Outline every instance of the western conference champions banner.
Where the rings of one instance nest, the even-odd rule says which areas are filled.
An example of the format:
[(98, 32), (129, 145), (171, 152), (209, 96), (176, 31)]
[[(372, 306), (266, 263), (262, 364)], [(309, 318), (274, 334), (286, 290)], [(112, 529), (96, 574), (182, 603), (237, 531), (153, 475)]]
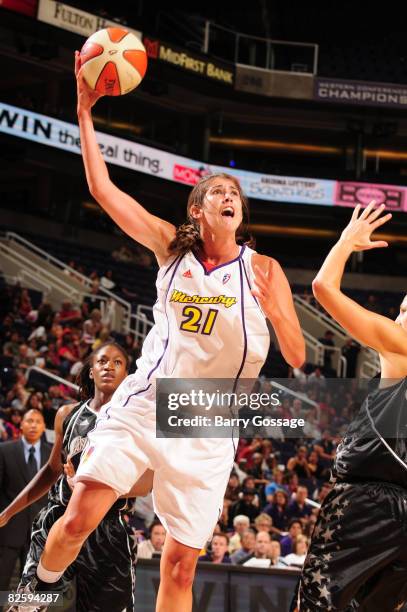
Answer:
[[(304, 204), (345, 206), (351, 203), (338, 196), (338, 181), (313, 178), (290, 177), (275, 175), (269, 175), (226, 167), (206, 164), (200, 161), (180, 156), (115, 136), (96, 131), (97, 138), (101, 151), (106, 162), (175, 182), (193, 186), (203, 176), (216, 172), (226, 172), (237, 177), (248, 197), (268, 201)], [(77, 154), (81, 154), (79, 131), (78, 125), (0, 102), (0, 132)], [(403, 196), (401, 210), (407, 208), (407, 199)], [(395, 187), (394, 189), (405, 194), (407, 188)]]

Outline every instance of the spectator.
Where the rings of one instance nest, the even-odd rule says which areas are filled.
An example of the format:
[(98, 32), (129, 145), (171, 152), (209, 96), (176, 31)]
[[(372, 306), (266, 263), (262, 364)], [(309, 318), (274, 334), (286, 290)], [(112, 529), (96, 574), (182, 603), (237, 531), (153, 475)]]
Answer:
[(210, 562), (216, 564), (230, 564), (231, 562), (228, 551), (229, 540), (226, 533), (217, 533), (212, 538), (210, 552), (203, 556), (197, 560), (202, 561)]
[(351, 338), (348, 338), (343, 346), (341, 351), (342, 355), (346, 358), (347, 363), (347, 367), (346, 374), (347, 378), (354, 378), (356, 375), (357, 362), (359, 353), (361, 349), (360, 345), (356, 341)]
[(21, 431), (22, 411), (15, 409), (10, 409), (8, 419), (4, 423), (4, 428), (6, 432), (8, 440), (18, 440), (21, 435)]
[(253, 454), (261, 451), (262, 443), (262, 439), (256, 437), (240, 451), (237, 457), (237, 461), (239, 462), (244, 459), (248, 460), (247, 461), (246, 466), (246, 472), (253, 467)]
[(140, 348), (138, 343), (135, 338), (135, 335), (131, 332), (126, 334), (124, 341), (124, 346), (130, 358), (131, 365), (134, 367), (136, 361), (140, 355)]
[(106, 272), (100, 279), (100, 286), (105, 289), (111, 291), (113, 291), (116, 287), (116, 283), (113, 279), (113, 273), (111, 269), (110, 269), (106, 271)]
[(331, 435), (328, 429), (325, 429), (322, 433), (322, 438), (314, 444), (314, 448), (318, 453), (321, 460), (331, 462), (335, 455), (335, 451)]
[(20, 342), (20, 337), (18, 331), (11, 331), (11, 333), (8, 341), (4, 343), (3, 348), (3, 354), (4, 356), (12, 358), (14, 365), (17, 365), (18, 361)]
[(231, 504), (230, 500), (225, 499), (224, 497), (223, 503), (222, 512), (219, 518), (218, 524), (220, 528), (220, 531), (225, 532), (227, 531), (229, 523), (229, 509)]
[(291, 416), (297, 419), (303, 419), (306, 415), (306, 413), (303, 407), (303, 405), (302, 400), (298, 398), (294, 398), (291, 409)]
[(6, 401), (14, 408), (19, 409), (17, 410), (23, 411), (29, 396), (29, 394), (22, 383), (18, 381), (12, 388), (8, 393), (6, 397)]
[(263, 462), (264, 458), (262, 452), (255, 452), (252, 456), (252, 467), (248, 470), (248, 474), (254, 478), (254, 483), (255, 487), (268, 484), (268, 480), (265, 477), (263, 466)]
[(281, 556), (281, 547), (280, 542), (272, 540), (270, 543), (270, 567), (276, 567), (287, 568), (288, 565)]
[(59, 312), (59, 323), (64, 327), (72, 327), (78, 325), (82, 320), (82, 316), (80, 310), (72, 305), (72, 303), (68, 300), (63, 300), (61, 309)]
[(288, 524), (288, 517), (287, 510), (288, 500), (286, 492), (281, 490), (279, 490), (274, 493), (273, 497), (273, 501), (264, 508), (264, 512), (268, 514), (271, 517), (273, 526), (273, 532), (280, 535), (285, 532)]
[(322, 484), (320, 488), (315, 490), (313, 495), (313, 499), (315, 499), (321, 505), (323, 501), (332, 488), (331, 484), (328, 482)]
[(26, 319), (26, 318), (32, 310), (32, 306), (30, 297), (27, 289), (22, 289), (21, 292), (18, 310), (20, 315), (22, 319)]
[(259, 509), (253, 503), (255, 498), (256, 492), (254, 488), (244, 488), (242, 493), (243, 497), (232, 505), (230, 508), (229, 517), (229, 525), (232, 526), (234, 517), (242, 514), (248, 517), (251, 523), (257, 517), (259, 513)]
[(306, 536), (302, 535), (298, 535), (295, 539), (293, 546), (293, 552), (283, 557), (283, 560), (287, 565), (295, 567), (302, 568), (303, 564), (305, 560), (308, 546), (308, 540)]
[(274, 494), (278, 491), (284, 491), (283, 478), (283, 471), (278, 467), (273, 470), (272, 479), (266, 486), (264, 492), (267, 500), (270, 504), (273, 500)]
[(272, 531), (273, 523), (272, 518), (267, 513), (263, 512), (256, 517), (254, 524), (256, 532), (264, 531), (265, 532), (269, 533)]
[(290, 520), (288, 534), (280, 540), (281, 548), (281, 553), (283, 557), (293, 552), (293, 543), (296, 537), (302, 534), (302, 525), (301, 521), (297, 519)]
[(231, 554), (240, 549), (242, 544), (241, 541), (241, 535), (249, 529), (250, 523), (248, 516), (241, 514), (234, 516), (233, 521), (233, 526), (235, 531), (229, 540), (229, 551)]
[(265, 568), (270, 567), (271, 563), (271, 557), (270, 559), (271, 552), (270, 548), (271, 538), (269, 532), (257, 532), (256, 539), (255, 548), (252, 554), (249, 558), (243, 561), (242, 565), (246, 567), (256, 567)]
[[(38, 309), (37, 314), (36, 325), (37, 329), (40, 328), (44, 328), (44, 331), (48, 331), (51, 329), (54, 315), (54, 312), (50, 304), (44, 299), (41, 303)], [(36, 333), (36, 338), (38, 335)]]
[(25, 406), (25, 410), (28, 410), (33, 409), (42, 412), (43, 408), (42, 401), (42, 394), (39, 392), (35, 392), (31, 393), (27, 401)]
[[(335, 343), (333, 339), (335, 334), (330, 330), (326, 330), (326, 331), (323, 337), (319, 338), (319, 342), (326, 347), (335, 347)], [(325, 347), (323, 355), (324, 365), (324, 369), (328, 371), (332, 369), (332, 358), (334, 351), (329, 349)]]
[[(24, 344), (20, 344), (18, 358), (17, 356), (17, 361), (16, 365), (20, 368), (26, 369), (34, 365), (35, 360), (30, 354), (29, 348), (27, 344), (23, 343)], [(32, 355), (32, 350), (31, 353)]]
[(163, 548), (166, 536), (166, 532), (164, 528), (160, 522), (156, 521), (150, 526), (149, 533), (150, 537), (139, 544), (137, 554), (138, 558), (150, 559), (154, 556), (161, 555)]
[(126, 263), (130, 263), (135, 261), (135, 256), (129, 248), (125, 246), (121, 246), (120, 249), (118, 249), (114, 250), (111, 254), (112, 258), (116, 261)]
[(83, 342), (89, 345), (93, 345), (100, 332), (102, 328), (102, 315), (100, 310), (95, 308), (91, 311), (89, 319), (86, 320), (83, 325), (83, 333), (82, 338)]
[(287, 469), (296, 473), (299, 479), (306, 479), (311, 477), (311, 473), (308, 466), (307, 457), (307, 448), (304, 446), (299, 446), (296, 456), (290, 458), (287, 463)]
[(296, 496), (294, 501), (292, 501), (288, 504), (287, 511), (288, 517), (291, 519), (298, 519), (307, 518), (311, 515), (312, 508), (306, 501), (308, 496), (308, 492), (307, 487), (303, 486), (298, 486)]
[(325, 472), (325, 468), (320, 461), (318, 453), (314, 450), (310, 452), (308, 459), (308, 467), (310, 472), (313, 477), (319, 480), (322, 479)]
[[(45, 425), (42, 413), (33, 409), (25, 413), (21, 426), (22, 436), (19, 440), (0, 443), (0, 512), (12, 502), (28, 482), (46, 462), (50, 454), (51, 446), (47, 443), (40, 440), (45, 430)], [(0, 584), (0, 591), (7, 591), (17, 559), (19, 559), (21, 568), (24, 565), (30, 542), (31, 526), (33, 519), (46, 502), (46, 497), (42, 497), (28, 508), (16, 515), (0, 529), (0, 557), (1, 561)]]
[(241, 538), (241, 547), (234, 552), (231, 556), (231, 562), (234, 564), (239, 564), (241, 563), (254, 553), (256, 541), (256, 535), (252, 529), (248, 529), (242, 533)]
[(99, 294), (100, 292), (100, 280), (96, 279), (92, 281), (92, 286), (90, 291), (90, 295), (88, 295), (84, 298), (84, 302), (87, 306), (89, 313), (94, 309), (100, 310), (102, 301)]
[(314, 371), (309, 375), (308, 380), (309, 385), (317, 385), (319, 389), (320, 388), (325, 388), (326, 383), (325, 378), (325, 377), (322, 372), (320, 366), (316, 367)]

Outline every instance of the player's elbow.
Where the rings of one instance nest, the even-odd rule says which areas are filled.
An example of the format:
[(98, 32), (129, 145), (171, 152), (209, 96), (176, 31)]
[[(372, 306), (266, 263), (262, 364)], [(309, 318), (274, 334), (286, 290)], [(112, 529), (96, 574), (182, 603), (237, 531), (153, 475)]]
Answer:
[(297, 368), (295, 369), (301, 368), (305, 361), (305, 352), (304, 350), (304, 354), (298, 357), (296, 356), (292, 359), (290, 365), (292, 366), (290, 367)]
[(312, 290), (314, 297), (318, 300), (319, 296), (320, 297), (324, 290), (324, 283), (316, 276), (312, 282)]
[(301, 368), (305, 361), (306, 356), (305, 349), (305, 345), (303, 346), (298, 348), (298, 350), (290, 356), (287, 360), (289, 364), (292, 368)]
[(325, 296), (329, 294), (334, 287), (330, 282), (323, 279), (322, 280), (318, 274), (312, 282), (312, 289), (314, 297), (320, 302), (323, 300)]

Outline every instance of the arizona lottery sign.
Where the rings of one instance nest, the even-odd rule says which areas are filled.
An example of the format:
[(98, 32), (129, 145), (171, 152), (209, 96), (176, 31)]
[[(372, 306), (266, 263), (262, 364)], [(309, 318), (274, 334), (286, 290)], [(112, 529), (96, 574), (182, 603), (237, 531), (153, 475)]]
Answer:
[[(103, 156), (106, 162), (171, 181), (191, 186), (195, 185), (201, 177), (217, 172), (226, 172), (237, 178), (248, 197), (264, 201), (332, 206), (351, 206), (357, 203), (366, 204), (368, 196), (384, 202), (389, 209), (407, 211), (407, 188), (388, 185), (372, 185), (311, 178), (261, 174), (255, 172), (208, 164), (204, 162), (180, 156), (119, 137), (97, 131), (97, 140)], [(81, 154), (81, 146), (78, 126), (55, 118), (6, 104), (0, 102), (0, 133), (29, 140), (38, 144), (52, 147), (76, 154)]]

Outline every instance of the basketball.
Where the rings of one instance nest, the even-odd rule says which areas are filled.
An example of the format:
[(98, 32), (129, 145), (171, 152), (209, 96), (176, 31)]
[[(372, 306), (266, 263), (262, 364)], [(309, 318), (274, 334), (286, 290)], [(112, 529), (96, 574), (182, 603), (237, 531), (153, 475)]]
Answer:
[(139, 38), (134, 34), (123, 28), (110, 27), (96, 32), (87, 39), (80, 52), (81, 64), (84, 78), (89, 86), (103, 95), (115, 96), (125, 94), (136, 88), (142, 80), (145, 74), (147, 66), (147, 56), (144, 46)]

